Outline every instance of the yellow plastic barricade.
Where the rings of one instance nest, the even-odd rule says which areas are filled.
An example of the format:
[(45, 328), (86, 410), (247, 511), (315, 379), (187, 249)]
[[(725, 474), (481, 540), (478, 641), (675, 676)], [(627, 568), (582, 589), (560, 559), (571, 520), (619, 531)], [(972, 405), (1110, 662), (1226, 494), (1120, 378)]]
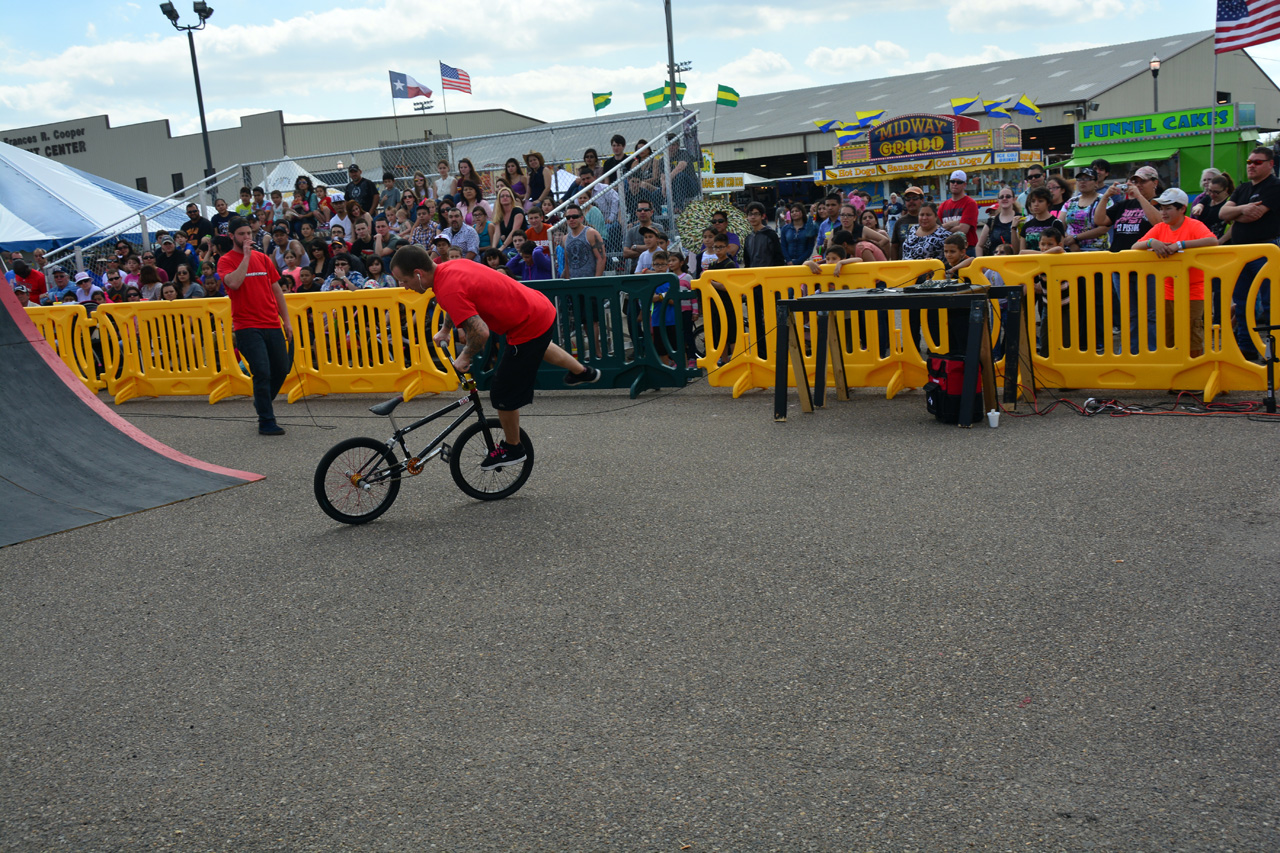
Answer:
[[(774, 388), (776, 374), (777, 301), (830, 290), (906, 286), (921, 278), (939, 275), (944, 267), (936, 260), (862, 263), (846, 265), (838, 277), (833, 275), (834, 266), (826, 265), (817, 275), (804, 266), (792, 266), (705, 271), (693, 286), (701, 295), (706, 353), (698, 365), (708, 370), (709, 385), (732, 388), (735, 399), (750, 389)], [(846, 381), (850, 387), (886, 387), (891, 398), (900, 388), (923, 385), (927, 378), (923, 362), (897, 316), (888, 316), (889, 341), (883, 342), (877, 312), (852, 312), (835, 323)], [(802, 324), (802, 357), (810, 382), (814, 381), (816, 370), (814, 316), (803, 314), (798, 321)], [(829, 384), (835, 383), (835, 371), (828, 371)], [(788, 373), (788, 384), (794, 387), (794, 378)], [(734, 331), (730, 330), (730, 309)]]
[(26, 313), (49, 344), (68, 367), (94, 392), (100, 390), (106, 386), (98, 371), (94, 348), (96, 333), (96, 323), (82, 305), (28, 306)]
[[(1202, 389), (1206, 402), (1226, 390), (1264, 390), (1264, 368), (1244, 359), (1230, 329), (1231, 295), (1243, 266), (1254, 258), (1265, 257), (1267, 262), (1253, 282), (1250, 305), (1264, 279), (1280, 280), (1280, 249), (1271, 244), (1250, 246), (1225, 246), (1189, 250), (1163, 260), (1149, 251), (1098, 252), (985, 257), (974, 260), (965, 277), (981, 282), (983, 268), (998, 272), (1005, 285), (1023, 286), (1027, 293), (1028, 337), (1037, 386), (1045, 387), (1141, 389)], [(1203, 272), (1205, 297), (1196, 307), (1196, 334), (1193, 339), (1190, 271)], [(1172, 299), (1166, 299), (1166, 283), (1172, 283)], [(1193, 349), (1194, 339), (1204, 342)], [(1216, 312), (1213, 293), (1218, 291)]]
[(226, 297), (188, 300), (120, 303), (100, 305), (95, 314), (102, 345), (106, 386), (117, 404), (139, 396), (207, 395), (211, 404), (232, 395), (252, 395), (251, 379), (240, 369), (233, 345), (230, 301)]
[(354, 291), (286, 295), (294, 336), (294, 369), (282, 389), (291, 403), (305, 396), (338, 393), (400, 393), (406, 400), (423, 393), (439, 393), (456, 389), (459, 382), (446, 354), (441, 355), (431, 339), (434, 330), (439, 328), (442, 313), (432, 300), (431, 293), (421, 294), (402, 288), (383, 288)]

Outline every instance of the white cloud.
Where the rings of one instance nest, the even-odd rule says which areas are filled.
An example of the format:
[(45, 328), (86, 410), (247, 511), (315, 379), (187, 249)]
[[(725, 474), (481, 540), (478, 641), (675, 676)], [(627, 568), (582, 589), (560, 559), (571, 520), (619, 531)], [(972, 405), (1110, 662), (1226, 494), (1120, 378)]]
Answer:
[(1071, 3), (1064, 3), (1059, 0), (1004, 0), (995, 7), (987, 0), (956, 0), (949, 8), (947, 20), (952, 31), (958, 33), (971, 32), (988, 33), (1050, 28), (1055, 26), (1074, 27), (1092, 23), (1116, 21), (1120, 19), (1135, 20), (1149, 12), (1150, 6), (1142, 0), (1077, 0)]
[(805, 61), (806, 66), (817, 71), (833, 74), (854, 74), (860, 76), (872, 76), (879, 73), (881, 65), (894, 61), (906, 60), (909, 56), (908, 50), (895, 43), (885, 40), (881, 40), (872, 45), (864, 45), (832, 48), (820, 47), (810, 52)]

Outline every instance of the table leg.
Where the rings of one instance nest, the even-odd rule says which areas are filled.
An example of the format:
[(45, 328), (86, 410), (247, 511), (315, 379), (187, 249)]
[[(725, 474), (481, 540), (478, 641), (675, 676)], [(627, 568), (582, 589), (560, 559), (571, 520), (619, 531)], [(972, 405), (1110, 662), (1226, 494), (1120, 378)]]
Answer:
[(826, 382), (825, 382), (827, 347), (829, 331), (828, 325), (830, 312), (822, 311), (816, 313), (814, 320), (815, 330), (814, 352), (815, 362), (814, 402), (816, 407), (825, 407)]
[[(839, 316), (838, 312), (828, 312), (828, 336), (829, 354), (836, 391), (838, 399), (842, 401), (849, 401), (849, 390), (843, 362), (843, 354), (838, 330)], [(883, 316), (882, 312), (876, 312), (878, 316)]]
[(776, 422), (785, 422), (787, 413), (787, 365), (789, 339), (792, 333), (793, 313), (779, 303), (776, 308), (777, 316), (775, 354), (775, 383), (774, 418)]
[(1008, 298), (1003, 323), (1005, 346), (1005, 382), (1003, 402), (1010, 404), (1016, 409), (1018, 394), (1018, 381), (1021, 364), (1022, 342), (1026, 337), (1026, 329), (1022, 314), (1024, 304), (1024, 291), (1018, 290)]
[[(810, 413), (814, 411), (813, 401), (803, 358), (803, 351), (801, 338), (803, 322), (797, 321), (795, 313), (789, 313), (788, 319), (792, 368), (800, 406), (803, 412)], [(782, 386), (785, 391), (785, 370), (782, 375)]]
[(982, 343), (980, 336), (984, 335), (986, 300), (984, 296), (970, 300), (968, 338), (964, 363), (963, 381), (958, 426), (969, 429), (972, 425), (972, 406)]
[(997, 399), (993, 355), (991, 344), (990, 323), (990, 302), (984, 302), (985, 308), (983, 321), (979, 356), (980, 360), (982, 391), (983, 395), (983, 411), (987, 412), (997, 408)]

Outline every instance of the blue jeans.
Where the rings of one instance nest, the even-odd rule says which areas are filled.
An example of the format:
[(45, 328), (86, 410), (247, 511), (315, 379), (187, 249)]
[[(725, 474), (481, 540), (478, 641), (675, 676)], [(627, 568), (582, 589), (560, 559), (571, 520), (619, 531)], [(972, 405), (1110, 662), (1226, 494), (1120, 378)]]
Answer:
[(289, 374), (290, 367), (287, 344), (282, 329), (265, 329), (251, 328), (234, 331), (235, 345), (252, 373), (254, 404), (259, 420), (259, 427), (276, 423), (272, 403)]
[[(1136, 273), (1130, 273), (1128, 282), (1129, 296), (1129, 312), (1128, 319), (1130, 342), (1130, 354), (1136, 354), (1139, 350), (1139, 286)], [(1146, 275), (1146, 316), (1148, 351), (1154, 351), (1157, 347), (1156, 302), (1156, 276)], [(1120, 272), (1112, 272), (1113, 291), (1118, 302), (1122, 286)]]
[(1249, 331), (1258, 313), (1265, 317), (1270, 317), (1270, 299), (1271, 283), (1267, 279), (1260, 288), (1255, 306), (1246, 305), (1248, 293), (1255, 277), (1265, 262), (1265, 258), (1258, 258), (1247, 263), (1241, 271), (1232, 294), (1232, 306), (1233, 310), (1232, 325), (1234, 335), (1244, 358), (1257, 360), (1260, 355), (1250, 335)]

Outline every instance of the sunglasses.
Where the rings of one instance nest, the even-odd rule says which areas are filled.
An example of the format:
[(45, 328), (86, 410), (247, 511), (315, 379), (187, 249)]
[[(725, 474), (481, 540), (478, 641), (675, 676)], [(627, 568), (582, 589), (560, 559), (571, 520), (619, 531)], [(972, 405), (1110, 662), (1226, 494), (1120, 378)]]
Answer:
[(565, 219), (574, 220), (580, 219), (583, 217), (579, 214), (567, 214)]
[(111, 275), (107, 276), (107, 281), (121, 281), (121, 276), (117, 275), (112, 276)]
[(1249, 159), (1245, 161), (1247, 165), (1261, 165), (1266, 164), (1272, 162), (1267, 159)]
[(727, 224), (727, 219), (713, 219), (710, 221), (714, 224)]
[(1039, 173), (1037, 174), (1029, 174), (1027, 177), (1030, 179), (1040, 179), (1044, 177), (1044, 173)]

